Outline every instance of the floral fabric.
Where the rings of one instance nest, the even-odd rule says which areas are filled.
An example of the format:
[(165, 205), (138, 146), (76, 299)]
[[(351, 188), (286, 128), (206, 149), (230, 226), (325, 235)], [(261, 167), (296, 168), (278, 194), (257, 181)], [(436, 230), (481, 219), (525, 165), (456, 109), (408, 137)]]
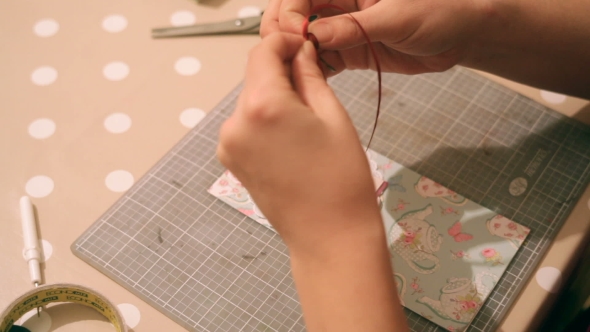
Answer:
[[(401, 303), (406, 307), (450, 331), (464, 331), (484, 304), (488, 296), (529, 233), (529, 229), (479, 205), (428, 178), (420, 175), (370, 150), (367, 154), (376, 190), (376, 198), (380, 204), (390, 252), (395, 279)], [(271, 229), (271, 225), (236, 178), (227, 171), (210, 187), (209, 192), (259, 223)]]

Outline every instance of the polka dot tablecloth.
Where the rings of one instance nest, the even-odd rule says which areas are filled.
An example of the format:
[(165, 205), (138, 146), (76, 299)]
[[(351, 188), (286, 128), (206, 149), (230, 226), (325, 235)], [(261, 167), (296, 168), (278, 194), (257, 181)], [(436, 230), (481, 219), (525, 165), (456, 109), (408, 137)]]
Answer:
[[(2, 222), (0, 268), (0, 307), (4, 307), (14, 298), (31, 288), (27, 266), (22, 256), (23, 243), (18, 200), (23, 195), (29, 195), (35, 205), (43, 254), (42, 274), (46, 283), (64, 282), (79, 283), (98, 289), (118, 305), (132, 331), (184, 331), (181, 327), (73, 255), (68, 247), (83, 232), (214, 106), (241, 81), (248, 51), (260, 39), (256, 36), (225, 36), (151, 40), (150, 28), (173, 25), (179, 26), (260, 14), (266, 3), (262, 0), (205, 1), (178, 0), (156, 1), (78, 1), (70, 0), (38, 1), (5, 0), (0, 2), (0, 107), (2, 169), (0, 176)], [(541, 308), (539, 304), (559, 290), (568, 261), (581, 241), (581, 230), (588, 230), (577, 221), (587, 215), (590, 192), (585, 192), (583, 208), (577, 208), (545, 260), (516, 305), (520, 313), (508, 317), (502, 328), (506, 331), (517, 331), (532, 323)], [(31, 314), (20, 321), (34, 331), (113, 331), (108, 322), (88, 308), (69, 305), (49, 307), (39, 319)], [(549, 92), (527, 89), (520, 91), (571, 116), (586, 106), (586, 102)]]

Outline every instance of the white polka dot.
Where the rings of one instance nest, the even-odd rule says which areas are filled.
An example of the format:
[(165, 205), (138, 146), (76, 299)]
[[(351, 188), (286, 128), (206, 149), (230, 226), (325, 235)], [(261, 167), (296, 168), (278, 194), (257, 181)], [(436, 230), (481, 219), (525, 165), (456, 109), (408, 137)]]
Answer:
[(52, 192), (54, 188), (54, 184), (53, 180), (49, 177), (44, 175), (39, 175), (34, 177), (33, 177), (27, 181), (25, 188), (27, 194), (33, 197), (39, 198), (44, 197), (48, 195)]
[(33, 29), (35, 34), (40, 37), (49, 37), (54, 35), (58, 32), (59, 28), (59, 26), (58, 22), (52, 19), (46, 19), (38, 21), (34, 26)]
[(124, 16), (120, 15), (110, 15), (106, 17), (105, 17), (102, 22), (102, 28), (106, 31), (111, 33), (115, 33), (123, 31), (127, 26), (127, 20)]
[[(53, 250), (53, 246), (47, 241), (43, 239), (41, 242), (42, 251), (41, 252), (41, 262), (45, 262), (52, 256)], [(23, 259), (27, 260), (25, 249), (23, 249), (22, 256), (23, 254)]]
[(37, 119), (30, 124), (28, 128), (28, 132), (31, 137), (38, 139), (44, 139), (49, 137), (53, 135), (55, 131), (56, 127), (55, 123), (51, 119), (42, 118), (41, 119)]
[(553, 104), (559, 104), (563, 103), (566, 99), (567, 98), (565, 95), (552, 92), (543, 90), (541, 90), (540, 93), (541, 97), (546, 101)]
[(44, 86), (49, 85), (56, 81), (58, 75), (57, 70), (52, 67), (46, 66), (35, 69), (31, 75), (31, 79), (33, 83), (40, 86)]
[(194, 75), (199, 72), (201, 68), (201, 64), (199, 60), (193, 57), (182, 57), (176, 61), (175, 66), (175, 70), (181, 75), (185, 76), (189, 76)]
[(174, 13), (170, 16), (170, 21), (173, 26), (182, 26), (191, 25), (195, 24), (196, 20), (195, 16), (192, 12), (188, 11), (178, 11)]
[(41, 242), (43, 251), (42, 254), (42, 261), (45, 262), (52, 256), (53, 251), (53, 247), (51, 243), (46, 240), (42, 239)]
[(129, 66), (123, 62), (116, 61), (108, 64), (104, 66), (103, 70), (103, 74), (108, 80), (115, 81), (119, 81), (127, 77), (130, 71)]
[(109, 173), (105, 179), (105, 183), (108, 189), (115, 192), (122, 192), (127, 190), (133, 185), (134, 181), (133, 175), (127, 171), (123, 170), (117, 170)]
[(536, 280), (540, 287), (547, 291), (551, 293), (555, 293), (559, 290), (561, 283), (561, 272), (557, 269), (553, 267), (543, 267), (538, 270), (536, 274)]
[(40, 332), (46, 332), (50, 330), (52, 324), (52, 320), (48, 313), (44, 310), (40, 310), (39, 316), (37, 316), (37, 308), (28, 312), (20, 319), (21, 325), (31, 331)]
[(131, 119), (127, 114), (121, 113), (113, 113), (107, 117), (104, 121), (104, 126), (106, 130), (112, 133), (121, 133), (126, 132), (130, 128), (132, 123)]
[(129, 328), (134, 328), (139, 324), (141, 316), (139, 309), (135, 306), (131, 304), (127, 303), (123, 303), (118, 305), (117, 306), (121, 313), (125, 321), (125, 322)]
[(183, 111), (180, 115), (180, 120), (181, 124), (185, 126), (185, 127), (192, 128), (198, 124), (205, 116), (206, 114), (203, 110), (196, 108), (188, 108)]
[(239, 11), (237, 16), (240, 18), (244, 18), (248, 17), (259, 16), (262, 14), (262, 10), (260, 8), (253, 6), (246, 6), (242, 8)]

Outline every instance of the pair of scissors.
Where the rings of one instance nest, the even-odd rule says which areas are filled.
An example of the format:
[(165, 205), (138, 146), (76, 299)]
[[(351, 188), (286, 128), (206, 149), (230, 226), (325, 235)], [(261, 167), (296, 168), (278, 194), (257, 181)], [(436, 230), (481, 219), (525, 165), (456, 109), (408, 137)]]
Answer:
[(177, 27), (170, 27), (156, 28), (152, 29), (152, 38), (168, 38), (193, 36), (243, 34), (259, 34), (262, 12), (261, 15), (242, 18), (238, 18), (231, 20), (219, 22)]

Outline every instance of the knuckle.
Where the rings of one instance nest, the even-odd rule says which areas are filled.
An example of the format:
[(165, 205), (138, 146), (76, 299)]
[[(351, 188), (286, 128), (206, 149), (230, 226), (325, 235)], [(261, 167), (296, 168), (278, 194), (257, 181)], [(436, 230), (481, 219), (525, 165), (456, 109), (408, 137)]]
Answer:
[(219, 142), (217, 150), (217, 154), (220, 160), (225, 164), (221, 159), (228, 161), (235, 151), (238, 151), (242, 148), (240, 144), (244, 144), (244, 140), (240, 139), (244, 134), (244, 128), (240, 126), (240, 123), (233, 114), (229, 119), (224, 122), (221, 127), (219, 133)]
[(280, 100), (277, 101), (275, 97), (271, 94), (266, 92), (257, 91), (246, 95), (245, 95), (243, 107), (243, 113), (248, 121), (257, 124), (262, 125), (276, 122), (280, 116)]
[(263, 38), (273, 33), (274, 32), (278, 32), (279, 30), (278, 22), (267, 22), (263, 24), (262, 24), (260, 28), (260, 34), (262, 38)]
[(230, 164), (231, 159), (224, 146), (220, 141), (220, 144), (217, 146), (216, 153), (217, 158), (220, 162), (223, 166), (224, 165), (227, 169)]

